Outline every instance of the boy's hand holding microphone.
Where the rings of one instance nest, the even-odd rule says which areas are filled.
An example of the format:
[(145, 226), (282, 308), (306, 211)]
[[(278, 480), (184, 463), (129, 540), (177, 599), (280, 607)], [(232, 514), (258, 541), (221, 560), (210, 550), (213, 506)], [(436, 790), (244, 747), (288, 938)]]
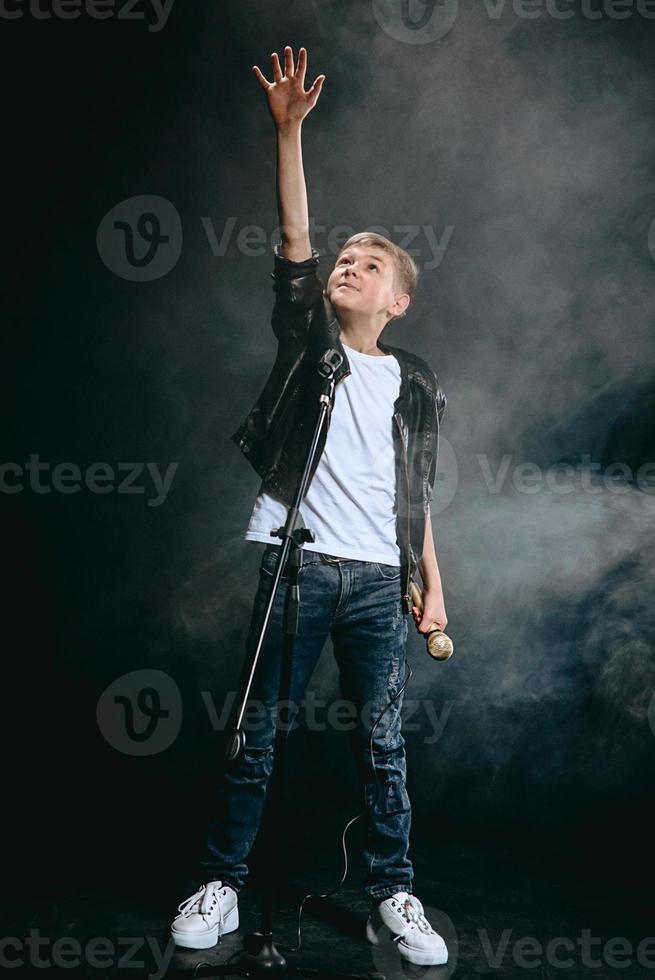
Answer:
[(412, 613), (418, 631), (426, 636), (427, 653), (436, 660), (446, 660), (452, 655), (454, 648), (452, 641), (443, 631), (447, 621), (442, 595), (438, 597), (428, 592), (424, 594), (417, 584), (411, 579), (410, 586), (411, 597), (413, 602)]

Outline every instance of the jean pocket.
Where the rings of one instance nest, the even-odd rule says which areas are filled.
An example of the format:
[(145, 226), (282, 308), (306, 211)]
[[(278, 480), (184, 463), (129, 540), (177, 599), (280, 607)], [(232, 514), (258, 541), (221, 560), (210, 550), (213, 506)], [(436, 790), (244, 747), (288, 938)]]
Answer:
[[(278, 547), (267, 545), (261, 560), (260, 571), (271, 577), (275, 574), (275, 570), (277, 566), (282, 548)], [(319, 563), (321, 559), (319, 552), (304, 552), (301, 569), (306, 566)], [(288, 562), (283, 575), (283, 581), (288, 578), (289, 567)]]
[(375, 572), (380, 578), (388, 580), (398, 580), (400, 577), (400, 566), (398, 566), (376, 562), (372, 563)]
[(260, 567), (260, 571), (270, 576), (273, 576), (278, 562), (279, 555), (279, 551), (271, 550), (267, 547), (262, 555)]

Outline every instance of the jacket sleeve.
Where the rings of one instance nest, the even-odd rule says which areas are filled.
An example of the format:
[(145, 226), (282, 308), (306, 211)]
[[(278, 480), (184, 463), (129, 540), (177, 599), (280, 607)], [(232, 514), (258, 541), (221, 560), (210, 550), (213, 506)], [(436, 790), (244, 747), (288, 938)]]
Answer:
[(279, 341), (294, 340), (301, 339), (307, 332), (312, 316), (312, 311), (322, 297), (324, 285), (317, 273), (319, 258), (318, 252), (312, 247), (312, 257), (298, 262), (285, 258), (281, 253), (281, 243), (274, 245), (274, 271), (271, 275), (274, 281), (275, 299), (271, 322), (273, 331)]
[(445, 394), (441, 388), (435, 374), (434, 376), (435, 389), (434, 387), (435, 412), (437, 423), (435, 437), (435, 453), (432, 454), (429, 465), (427, 477), (426, 514), (430, 511), (430, 506), (433, 499), (438, 451), (438, 441), (440, 428), (447, 404), (447, 399)]

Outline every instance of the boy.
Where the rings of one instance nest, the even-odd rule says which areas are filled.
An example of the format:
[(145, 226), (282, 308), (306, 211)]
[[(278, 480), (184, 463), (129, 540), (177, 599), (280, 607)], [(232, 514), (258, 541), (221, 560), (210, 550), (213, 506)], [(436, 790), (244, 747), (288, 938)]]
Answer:
[[(410, 962), (425, 965), (447, 962), (444, 940), (432, 929), (412, 889), (413, 869), (408, 855), (411, 808), (406, 788), (406, 764), (400, 717), (405, 673), (406, 614), (412, 611), (418, 632), (426, 633), (433, 620), (444, 630), (447, 621), (429, 514), (436, 464), (438, 429), (447, 402), (432, 369), (414, 354), (378, 341), (385, 324), (406, 314), (419, 274), (411, 256), (383, 237), (369, 232), (352, 236), (343, 247), (325, 287), (317, 275), (318, 254), (311, 246), (301, 144), (301, 124), (318, 100), (325, 75), (304, 92), (307, 52), (301, 47), (296, 68), (290, 46), (285, 48), (285, 72), (272, 54), (274, 81), (269, 83), (256, 65), (252, 69), (265, 92), (277, 132), (277, 192), (282, 242), (274, 247), (274, 308), (271, 322), (279, 344), (276, 362), (255, 407), (232, 437), (263, 479), (245, 539), (266, 542), (247, 643), (252, 650), (281, 547), (271, 542), (271, 529), (284, 524), (315, 427), (321, 381), (315, 368), (326, 350), (337, 349), (344, 357), (335, 374), (334, 397), (302, 505), (303, 520), (316, 539), (303, 545), (300, 612), (288, 699), (296, 712), (328, 636), (332, 637), (342, 693), (357, 709), (351, 740), (360, 774), (368, 820), (364, 855), (368, 870), (365, 887), (372, 901), (366, 936), (374, 943), (383, 924), (397, 937), (400, 954)], [(272, 766), (286, 582), (283, 577), (249, 697), (264, 707), (265, 724), (247, 733), (245, 747), (234, 762), (226, 765), (201, 867), (205, 883), (180, 906), (171, 932), (178, 945), (205, 949), (238, 927), (237, 895), (249, 871), (245, 862), (257, 834)], [(424, 587), (424, 615), (410, 602), (408, 581), (419, 565)]]

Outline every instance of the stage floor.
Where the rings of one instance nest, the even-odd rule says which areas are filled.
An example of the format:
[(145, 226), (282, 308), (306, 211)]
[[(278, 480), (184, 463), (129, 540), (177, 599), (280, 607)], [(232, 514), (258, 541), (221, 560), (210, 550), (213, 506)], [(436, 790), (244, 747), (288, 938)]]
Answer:
[[(652, 973), (655, 943), (646, 941), (655, 931), (653, 912), (640, 905), (636, 896), (593, 883), (567, 881), (562, 869), (523, 849), (447, 841), (441, 834), (431, 846), (423, 835), (409, 850), (415, 869), (414, 889), (433, 925), (447, 940), (450, 959), (444, 966), (426, 968), (405, 964), (389, 942), (375, 948), (364, 938), (369, 902), (363, 890), (364, 870), (357, 852), (358, 837), (352, 834), (350, 873), (343, 887), (331, 899), (307, 901), (302, 918), (302, 948), (296, 953), (282, 949), (296, 945), (297, 906), (307, 892), (330, 892), (340, 880), (343, 868), (339, 840), (317, 852), (295, 845), (289, 869), (290, 884), (277, 898), (273, 938), (289, 964), (363, 975), (379, 973), (392, 980), (409, 977), (444, 978), (575, 978), (643, 977)], [(261, 884), (254, 871), (240, 896), (240, 928), (210, 950), (194, 951), (172, 946), (167, 930), (179, 904), (198, 887), (194, 879), (167, 880), (164, 867), (159, 881), (140, 880), (138, 867), (129, 885), (105, 879), (59, 885), (42, 876), (23, 882), (19, 894), (4, 898), (4, 971), (15, 962), (14, 975), (51, 976), (210, 976), (205, 967), (221, 964), (243, 949), (243, 936), (260, 928)]]

